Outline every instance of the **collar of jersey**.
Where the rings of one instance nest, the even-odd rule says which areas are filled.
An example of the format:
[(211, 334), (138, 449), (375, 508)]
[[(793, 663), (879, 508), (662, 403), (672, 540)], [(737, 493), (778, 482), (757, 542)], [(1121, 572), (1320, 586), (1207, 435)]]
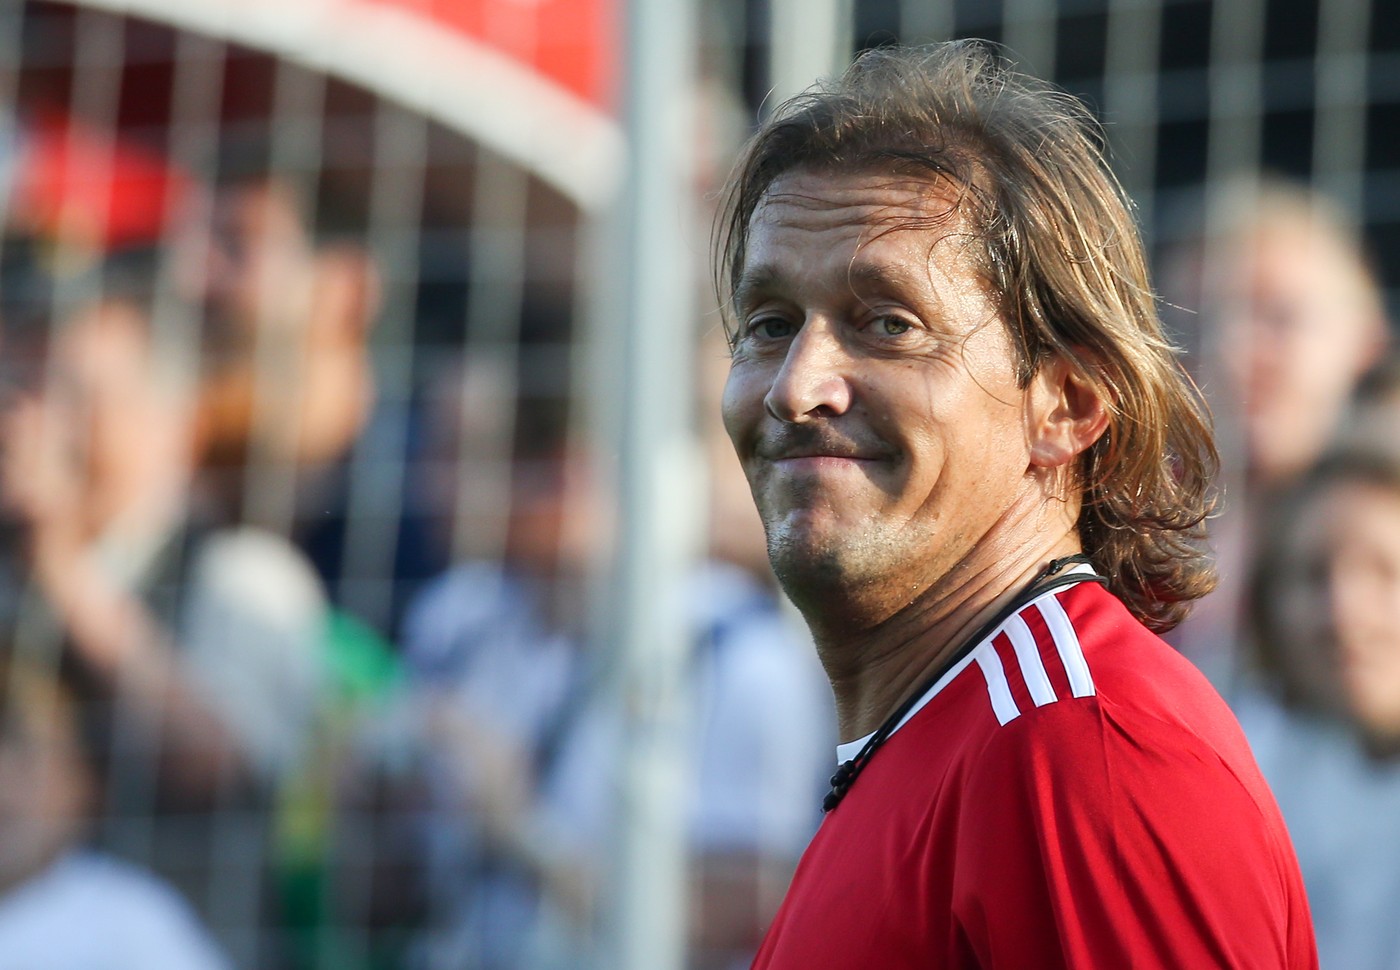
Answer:
[[(949, 683), (974, 660), (976, 652), (982, 645), (994, 639), (1004, 630), (1003, 623), (943, 674), (907, 712), (890, 733), (891, 738), (935, 697)], [(836, 763), (840, 765), (859, 754), (875, 732), (873, 731), (862, 737), (836, 746)], [(1086, 580), (1096, 576), (1095, 570), (1088, 563), (1077, 564), (1066, 570), (1063, 575), (1082, 575)], [(1024, 606), (1013, 615), (1019, 615), (1025, 609), (1047, 597), (1057, 595), (1073, 585), (1048, 591)]]

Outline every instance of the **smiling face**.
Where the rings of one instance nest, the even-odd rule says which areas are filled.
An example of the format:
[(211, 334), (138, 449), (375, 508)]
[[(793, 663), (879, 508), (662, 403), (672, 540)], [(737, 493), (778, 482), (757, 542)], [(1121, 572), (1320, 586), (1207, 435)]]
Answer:
[[(930, 586), (995, 562), (1016, 543), (1017, 527), (1045, 502), (1044, 482), (1035, 465), (1064, 465), (1071, 456), (1046, 454), (1035, 432), (1032, 399), (1046, 389), (1038, 377), (1021, 388), (1011, 339), (976, 271), (977, 239), (966, 229), (948, 187), (925, 180), (875, 173), (829, 174), (797, 171), (776, 179), (751, 219), (743, 271), (736, 297), (737, 340), (723, 405), (724, 417), (764, 521), (773, 569), (797, 604), (826, 604), (837, 593), (875, 622), (911, 603)], [(1063, 502), (1072, 525), (1078, 500)]]

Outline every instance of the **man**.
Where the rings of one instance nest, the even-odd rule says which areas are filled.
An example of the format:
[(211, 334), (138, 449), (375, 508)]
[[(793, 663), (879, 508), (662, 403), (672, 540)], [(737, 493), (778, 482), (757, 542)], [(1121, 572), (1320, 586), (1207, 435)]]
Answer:
[(808, 622), (834, 690), (842, 744), (827, 812), (757, 957), (756, 968), (1316, 967), (1307, 903), (1284, 825), (1232, 716), (1198, 672), (1150, 632), (1169, 629), (1213, 580), (1198, 550), (1215, 456), (1204, 412), (1161, 335), (1136, 230), (1079, 103), (1009, 71), (977, 45), (954, 44), (919, 53), (883, 51), (865, 55), (833, 89), (797, 98), (766, 123), (749, 145), (728, 193), (720, 245), (735, 323), (724, 416), (762, 515), (774, 570)]
[(353, 227), (336, 225), (314, 202), (310, 188), (269, 166), (258, 145), (229, 151), (220, 182), (186, 228), (179, 279), (186, 298), (201, 305), (221, 358), (203, 398), (213, 459), (238, 467), (250, 459), (312, 472), (323, 471), (346, 456), (369, 420), (375, 392), (368, 342), (381, 299), (378, 267)]

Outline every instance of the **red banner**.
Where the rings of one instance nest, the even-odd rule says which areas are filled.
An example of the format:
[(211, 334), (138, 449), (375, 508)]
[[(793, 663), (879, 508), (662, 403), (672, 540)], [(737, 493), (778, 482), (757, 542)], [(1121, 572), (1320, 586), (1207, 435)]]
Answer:
[(615, 103), (621, 12), (613, 0), (342, 0), (348, 3), (390, 7), (417, 15), (507, 55), (595, 105), (608, 108)]

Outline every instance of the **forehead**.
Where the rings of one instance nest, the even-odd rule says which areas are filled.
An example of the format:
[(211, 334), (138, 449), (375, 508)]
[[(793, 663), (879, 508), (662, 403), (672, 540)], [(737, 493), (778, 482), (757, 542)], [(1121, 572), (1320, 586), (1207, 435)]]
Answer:
[(968, 229), (959, 187), (945, 179), (876, 171), (832, 172), (800, 170), (779, 176), (762, 196), (750, 220), (742, 265), (736, 279), (735, 305), (742, 306), (757, 294), (820, 278), (840, 279), (860, 290), (864, 284), (899, 282), (926, 286), (936, 278), (943, 284), (953, 277), (970, 284), (975, 275), (965, 252), (978, 238)]
[(964, 228), (958, 190), (945, 179), (918, 177), (878, 171), (833, 172), (800, 170), (779, 175), (762, 195), (749, 223), (752, 234), (779, 227), (818, 232), (846, 230), (873, 239), (883, 230), (901, 227), (949, 231)]

